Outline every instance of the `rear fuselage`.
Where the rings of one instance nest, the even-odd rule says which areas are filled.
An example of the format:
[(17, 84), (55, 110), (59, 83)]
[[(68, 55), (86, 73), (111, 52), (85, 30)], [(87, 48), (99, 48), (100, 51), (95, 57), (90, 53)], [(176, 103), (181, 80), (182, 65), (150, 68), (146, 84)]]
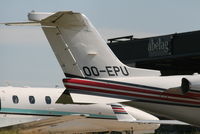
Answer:
[[(200, 126), (200, 119), (198, 115), (200, 114), (200, 98), (199, 100), (200, 92), (197, 90), (192, 90), (187, 94), (177, 94), (166, 92), (172, 87), (176, 88), (181, 86), (181, 79), (184, 77), (190, 77), (188, 76), (173, 76), (169, 77), (141, 77), (110, 79), (103, 80), (101, 79), (93, 79), (69, 78), (63, 80), (66, 87), (72, 93), (80, 93), (108, 97), (116, 98), (124, 100), (131, 100), (123, 103), (157, 114), (162, 115), (170, 118), (180, 120), (191, 124)], [(98, 102), (101, 103), (101, 101)], [(198, 77), (200, 76), (195, 76)]]

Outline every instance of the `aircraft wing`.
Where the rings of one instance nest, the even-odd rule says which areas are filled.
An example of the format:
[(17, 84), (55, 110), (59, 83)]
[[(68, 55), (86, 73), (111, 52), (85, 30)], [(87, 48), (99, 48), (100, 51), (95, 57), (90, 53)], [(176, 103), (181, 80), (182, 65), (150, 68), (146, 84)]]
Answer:
[(133, 123), (137, 123), (152, 124), (158, 124), (173, 125), (190, 125), (190, 124), (176, 120), (135, 120), (137, 121), (133, 121)]
[[(134, 123), (120, 122), (116, 120), (108, 119), (87, 118), (83, 116), (71, 115), (72, 116), (68, 116), (54, 117), (50, 118), (32, 122), (19, 125), (15, 125), (13, 128), (17, 129), (16, 131), (20, 133), (35, 133), (39, 134), (50, 133), (69, 133), (67, 134), (75, 133), (79, 133), (96, 132), (115, 131), (133, 130), (134, 131), (153, 131), (159, 127), (159, 125), (146, 124)], [(10, 130), (10, 126), (8, 129)]]
[(115, 104), (111, 104), (111, 106), (118, 120), (118, 121), (125, 122), (137, 123), (148, 124), (161, 124), (176, 125), (190, 125), (190, 124), (183, 122), (175, 120), (161, 120), (157, 119), (153, 120), (138, 120), (132, 116), (132, 115), (128, 113), (126, 109), (122, 104), (116, 103)]

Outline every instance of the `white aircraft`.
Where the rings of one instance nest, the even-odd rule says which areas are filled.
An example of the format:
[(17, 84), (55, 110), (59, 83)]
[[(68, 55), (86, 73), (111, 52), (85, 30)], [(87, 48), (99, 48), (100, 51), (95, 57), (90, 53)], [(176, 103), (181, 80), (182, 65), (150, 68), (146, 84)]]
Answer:
[(66, 77), (63, 81), (66, 88), (67, 88), (63, 95), (69, 92), (74, 102), (83, 103), (100, 103), (113, 104), (118, 102), (122, 102), (154, 113), (166, 116), (171, 118), (176, 119), (196, 125), (200, 125), (200, 119), (198, 115), (200, 114), (199, 107), (200, 102), (199, 97), (198, 84), (199, 76), (180, 76), (160, 77), (160, 71), (135, 68), (128, 67), (120, 62), (109, 48), (106, 43), (85, 15), (70, 11), (62, 11), (55, 13), (44, 13), (32, 12), (28, 15), (30, 22), (3, 23), (7, 25), (41, 25), (42, 28), (49, 42)]
[[(78, 131), (82, 126), (86, 130), (100, 129), (104, 128), (109, 127), (109, 124), (104, 124), (96, 125), (90, 120), (102, 119), (97, 121), (100, 122), (111, 121), (117, 126), (112, 129), (121, 129), (133, 127), (134, 131), (153, 130), (157, 129), (159, 126), (159, 124), (141, 124), (141, 127), (134, 127), (135, 126), (139, 126), (138, 124), (134, 124), (118, 123), (116, 116), (113, 111), (110, 105), (102, 104), (91, 104), (87, 105), (73, 104), (60, 104), (56, 103), (59, 97), (65, 89), (63, 88), (41, 88), (19, 87), (0, 87), (0, 128), (3, 127), (25, 123), (36, 121), (36, 124), (41, 124), (45, 119), (49, 119), (51, 117), (64, 116), (60, 119), (55, 117), (55, 121), (51, 121), (47, 120), (49, 126), (53, 123), (58, 124), (58, 120), (64, 120), (63, 124), (67, 125), (68, 122), (71, 123), (70, 121), (76, 120), (77, 125), (73, 126), (74, 130)], [(158, 118), (152, 115), (142, 111), (138, 109), (127, 106), (125, 106), (126, 110), (137, 120), (153, 120), (151, 121), (159, 120)], [(82, 118), (78, 119), (73, 115), (81, 116), (87, 117), (82, 124)], [(94, 128), (91, 127), (91, 124), (96, 127)], [(68, 129), (66, 126), (65, 131)], [(115, 105), (120, 105), (119, 103)]]

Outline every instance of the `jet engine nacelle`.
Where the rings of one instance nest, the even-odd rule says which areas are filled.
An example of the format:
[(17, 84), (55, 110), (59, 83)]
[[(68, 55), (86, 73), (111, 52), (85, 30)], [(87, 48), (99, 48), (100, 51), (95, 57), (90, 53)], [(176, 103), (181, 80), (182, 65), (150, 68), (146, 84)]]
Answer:
[(200, 76), (190, 76), (186, 77), (183, 77), (181, 80), (181, 85), (178, 87), (174, 87), (169, 89), (164, 92), (165, 93), (173, 94), (184, 95), (188, 97), (195, 98), (196, 98), (200, 99)]
[(200, 77), (187, 77), (189, 78), (185, 77), (187, 78), (182, 78), (181, 89), (183, 94), (185, 94), (191, 91), (191, 90), (198, 91), (200, 92)]

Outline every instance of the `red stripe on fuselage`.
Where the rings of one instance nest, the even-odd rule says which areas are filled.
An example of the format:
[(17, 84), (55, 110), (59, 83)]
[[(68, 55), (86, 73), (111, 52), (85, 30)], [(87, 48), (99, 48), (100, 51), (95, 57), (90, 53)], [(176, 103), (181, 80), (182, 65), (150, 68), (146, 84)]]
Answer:
[(123, 108), (116, 107), (112, 107), (112, 109), (122, 109), (123, 111)]
[(114, 112), (123, 113), (128, 113), (124, 110), (125, 111), (120, 110), (114, 110)]
[(147, 90), (140, 89), (136, 88), (123, 86), (119, 85), (113, 85), (113, 82), (112, 84), (110, 83), (105, 83), (88, 80), (76, 79), (64, 79), (64, 82), (74, 83), (79, 84), (93, 86), (99, 87), (110, 88), (124, 90), (132, 91), (136, 91), (146, 93), (159, 94), (163, 93), (162, 92)]
[(148, 89), (144, 89), (136, 87), (130, 87), (119, 85), (113, 85), (113, 83), (107, 83), (92, 81), (91, 80), (79, 79), (71, 78), (73, 79), (64, 79), (63, 82), (70, 83), (80, 84), (84, 85), (100, 87), (107, 88), (109, 88), (123, 90), (132, 91), (136, 92), (152, 94), (156, 95), (160, 95), (168, 97), (168, 96), (173, 97), (187, 98), (192, 99), (190, 98), (195, 99), (193, 98), (198, 99), (196, 98), (200, 97), (200, 94), (195, 94), (190, 92), (185, 95), (173, 94), (165, 92), (168, 89), (161, 91), (155, 91), (155, 90), (153, 91)]
[(90, 91), (104, 93), (116, 95), (122, 95), (132, 97), (136, 97), (144, 99), (149, 99), (160, 100), (172, 102), (187, 103), (195, 105), (197, 104), (200, 105), (200, 102), (191, 101), (187, 100), (182, 100), (170, 98), (164, 98), (155, 96), (151, 96), (136, 94), (133, 93), (129, 94), (131, 93), (126, 93), (118, 91), (110, 91), (103, 89), (99, 89), (87, 87), (75, 86), (70, 85), (66, 85), (65, 84), (66, 88), (78, 89), (76, 90)]

